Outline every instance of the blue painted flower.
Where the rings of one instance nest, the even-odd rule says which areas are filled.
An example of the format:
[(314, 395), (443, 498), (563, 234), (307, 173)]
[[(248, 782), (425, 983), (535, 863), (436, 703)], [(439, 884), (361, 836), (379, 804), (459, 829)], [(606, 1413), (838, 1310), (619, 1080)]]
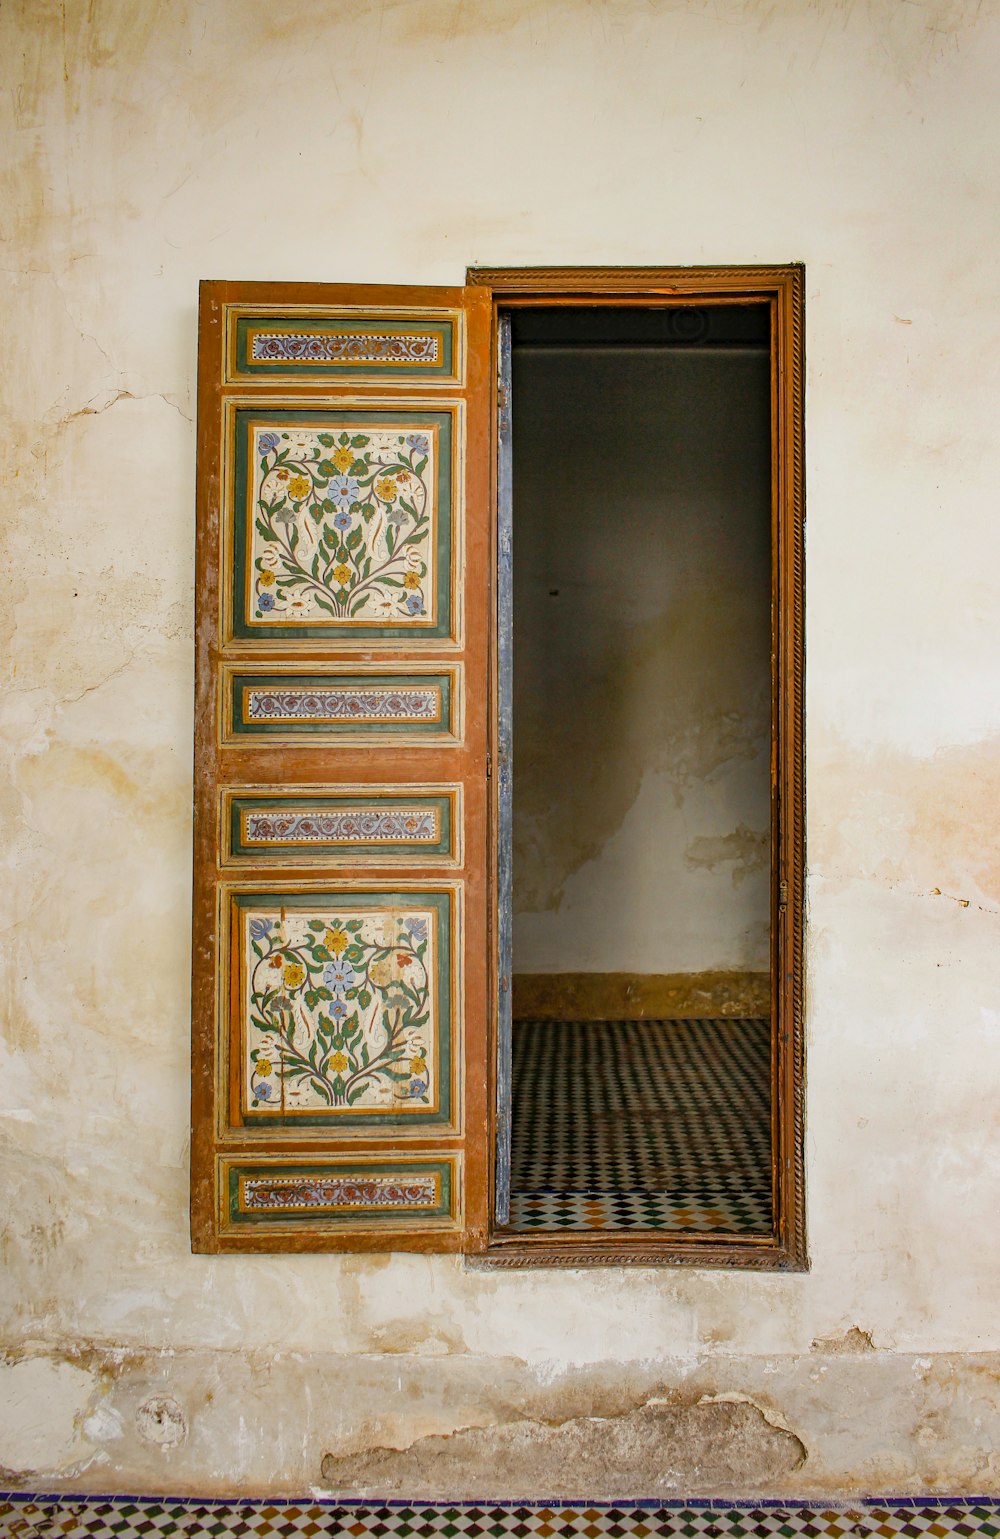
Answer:
[(425, 1079), (415, 1078), (410, 1081), (410, 1091), (411, 1097), (419, 1097), (426, 1093), (428, 1086), (428, 1081)]
[(336, 515), (333, 521), (335, 527), (339, 530), (344, 531), (350, 529), (352, 522), (351, 514), (345, 509), (341, 509)]
[(251, 938), (255, 940), (259, 940), (265, 937), (273, 927), (273, 921), (262, 919), (251, 919), (249, 927)]
[(412, 450), (417, 453), (423, 454), (428, 452), (429, 448), (429, 440), (425, 435), (419, 434), (407, 435), (406, 442), (407, 446)]
[(406, 922), (406, 927), (408, 930), (413, 944), (417, 944), (427, 939), (428, 933), (428, 928), (427, 921), (416, 917), (410, 917)]
[(268, 592), (263, 592), (258, 595), (257, 600), (258, 609), (262, 612), (267, 612), (273, 610), (275, 606), (275, 600), (274, 595)]
[(418, 592), (412, 592), (407, 595), (406, 602), (406, 607), (409, 613), (414, 614), (422, 613), (424, 608), (422, 595)]
[(345, 961), (341, 960), (328, 963), (324, 969), (323, 976), (323, 983), (339, 994), (353, 986), (356, 980), (355, 970)]
[(257, 1083), (253, 1088), (253, 1094), (261, 1100), (269, 1100), (273, 1092), (274, 1087), (270, 1084), (266, 1082)]
[(328, 491), (329, 498), (334, 502), (339, 511), (347, 511), (354, 502), (359, 500), (360, 487), (357, 479), (346, 475), (340, 475), (332, 478), (329, 484)]
[(262, 455), (269, 453), (277, 447), (280, 441), (280, 434), (273, 432), (266, 432), (258, 436), (258, 446), (259, 450)]
[(339, 1020), (345, 1018), (347, 1014), (347, 1007), (345, 1002), (341, 999), (335, 999), (331, 1006), (331, 1016), (335, 1019)]

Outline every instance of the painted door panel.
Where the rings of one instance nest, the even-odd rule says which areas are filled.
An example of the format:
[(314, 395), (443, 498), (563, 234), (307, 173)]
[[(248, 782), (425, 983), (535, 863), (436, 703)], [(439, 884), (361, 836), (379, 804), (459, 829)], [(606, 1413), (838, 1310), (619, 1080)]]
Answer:
[(199, 416), (192, 1156), (192, 1237), (195, 1250), (462, 1249), (486, 1231), (485, 1056), (487, 1001), (486, 843), (490, 301), (480, 290), (218, 283), (202, 285), (199, 373)]

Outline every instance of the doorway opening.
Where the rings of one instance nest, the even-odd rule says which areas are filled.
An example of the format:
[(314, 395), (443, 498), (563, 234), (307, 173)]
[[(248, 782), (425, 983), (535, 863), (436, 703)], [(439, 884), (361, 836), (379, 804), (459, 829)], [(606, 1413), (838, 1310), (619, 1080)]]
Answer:
[(672, 1242), (751, 1246), (773, 1241), (778, 1225), (781, 1056), (774, 975), (784, 894), (778, 821), (778, 699), (773, 305), (763, 295), (757, 302), (655, 303), (497, 305), (500, 396), (498, 695), (499, 1085), (495, 1236), (507, 1243)]

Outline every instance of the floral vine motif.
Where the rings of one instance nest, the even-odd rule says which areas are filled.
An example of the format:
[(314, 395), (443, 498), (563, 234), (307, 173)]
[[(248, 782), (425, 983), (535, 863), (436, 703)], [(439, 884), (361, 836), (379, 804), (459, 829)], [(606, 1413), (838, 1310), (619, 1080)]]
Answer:
[(430, 916), (381, 912), (360, 917), (311, 918), (306, 914), (287, 915), (279, 921), (259, 915), (248, 917), (248, 1079), (251, 1110), (285, 1107), (300, 1109), (388, 1107), (418, 1109), (432, 1104), (428, 1049), (433, 961), (427, 954), (431, 941)]
[(255, 503), (252, 567), (251, 617), (257, 622), (322, 621), (324, 616), (343, 622), (421, 623), (433, 617), (434, 550), (433, 503), (434, 473), (432, 436), (423, 432), (400, 433), (349, 428), (338, 433), (294, 429), (289, 432), (255, 429)]

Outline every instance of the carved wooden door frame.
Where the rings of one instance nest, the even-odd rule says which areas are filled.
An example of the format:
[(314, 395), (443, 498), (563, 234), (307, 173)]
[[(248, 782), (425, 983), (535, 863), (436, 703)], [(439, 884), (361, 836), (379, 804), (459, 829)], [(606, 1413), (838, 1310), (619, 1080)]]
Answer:
[[(466, 1251), (491, 1267), (547, 1266), (680, 1264), (797, 1271), (807, 1266), (804, 1188), (804, 1033), (803, 1010), (804, 809), (803, 685), (804, 681), (804, 269), (794, 265), (705, 268), (469, 268), (466, 284), (490, 290), (493, 308), (494, 432), (492, 510), (494, 584), (499, 570), (497, 477), (502, 468), (500, 421), (507, 405), (497, 383), (502, 314), (520, 306), (691, 306), (767, 304), (770, 312), (772, 541), (771, 962), (772, 988), (772, 1180), (774, 1224), (771, 1236), (746, 1237), (688, 1234), (510, 1234), (491, 1221), (487, 1234), (467, 1234)], [(490, 928), (493, 990), (488, 1059), (489, 1213), (493, 1215), (497, 1183), (498, 1074), (502, 1074), (500, 1022), (509, 1006), (498, 964), (499, 897)], [(506, 625), (509, 595), (501, 584), (493, 596), (491, 759), (498, 761), (498, 675), (504, 637), (496, 620), (500, 604)], [(505, 790), (501, 763), (490, 796), (489, 891), (498, 896), (499, 806)]]

